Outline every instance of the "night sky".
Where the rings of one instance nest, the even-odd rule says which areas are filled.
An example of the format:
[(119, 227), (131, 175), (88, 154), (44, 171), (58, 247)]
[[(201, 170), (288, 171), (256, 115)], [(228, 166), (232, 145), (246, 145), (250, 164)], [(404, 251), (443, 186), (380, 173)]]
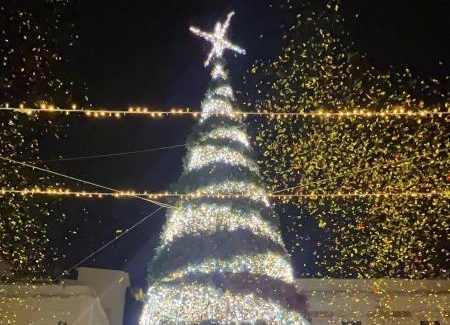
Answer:
[[(69, 66), (74, 78), (87, 83), (89, 102), (97, 106), (125, 108), (131, 105), (143, 105), (157, 108), (190, 107), (198, 110), (210, 76), (202, 65), (209, 48), (203, 41), (191, 35), (187, 28), (192, 24), (205, 29), (212, 29), (216, 20), (222, 19), (230, 9), (237, 11), (232, 26), (232, 40), (247, 49), (248, 56), (236, 58), (228, 55), (234, 88), (239, 91), (242, 78), (255, 60), (274, 56), (283, 44), (283, 24), (288, 25), (295, 17), (295, 10), (287, 11), (275, 3), (271, 9), (267, 0), (166, 1), (137, 0), (132, 1), (96, 0), (80, 2), (72, 9), (79, 40)], [(345, 0), (343, 9), (348, 28), (354, 37), (356, 48), (367, 53), (370, 61), (380, 69), (409, 67), (421, 75), (442, 77), (449, 73), (450, 39), (450, 1)], [(72, 157), (135, 150), (183, 144), (194, 122), (188, 118), (167, 118), (159, 120), (140, 118), (123, 118), (119, 120), (102, 120), (71, 117), (68, 121), (71, 126), (65, 130), (67, 137), (57, 143), (48, 140), (43, 149), (43, 158)], [(181, 160), (186, 151), (182, 147), (160, 152), (101, 159), (66, 162), (48, 162), (50, 169), (115, 188), (155, 191), (167, 190), (169, 185), (176, 181), (181, 172)], [(79, 201), (68, 199), (64, 204), (69, 215), (69, 222), (59, 229), (63, 243), (63, 232), (75, 226), (79, 229), (63, 247), (68, 256), (61, 267), (68, 268), (117, 235), (115, 230), (125, 230), (157, 208), (148, 203), (135, 200), (114, 201), (110, 200)], [(164, 220), (164, 213), (160, 213), (82, 265), (129, 271), (133, 287), (145, 287), (145, 265), (152, 258)], [(135, 324), (141, 307), (129, 296), (125, 324)], [(83, 185), (84, 190), (96, 190)]]

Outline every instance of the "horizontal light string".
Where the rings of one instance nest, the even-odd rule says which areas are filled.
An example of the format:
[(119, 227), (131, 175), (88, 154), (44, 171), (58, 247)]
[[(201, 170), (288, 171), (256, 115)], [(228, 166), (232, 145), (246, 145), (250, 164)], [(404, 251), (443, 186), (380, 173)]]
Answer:
[[(49, 174), (53, 175), (81, 183), (105, 190), (110, 191), (109, 193), (116, 193), (121, 192), (113, 188), (102, 185), (96, 183), (71, 176), (67, 175), (57, 172), (44, 168), (39, 167), (34, 165), (31, 165), (25, 162), (17, 161), (13, 159), (6, 157), (0, 156), (0, 160), (8, 162), (12, 164), (18, 165), (43, 172)], [(161, 207), (168, 208), (172, 208), (172, 206), (167, 204), (155, 201), (144, 197), (138, 196), (129, 196), (141, 200), (146, 201)], [(3, 192), (3, 190), (0, 190), (0, 196)], [(28, 191), (26, 190), (20, 190), (23, 191)]]
[[(41, 189), (37, 188), (25, 189), (0, 188), (0, 195), (13, 194), (17, 194), (25, 196), (41, 195), (54, 196), (68, 196), (82, 198), (104, 198), (108, 197), (119, 198), (134, 198), (138, 197), (152, 199), (174, 198), (185, 199), (211, 198), (216, 199), (229, 199), (252, 198), (256, 196), (253, 194), (214, 194), (192, 193), (186, 194), (163, 192), (165, 193), (155, 193), (130, 191), (104, 192), (73, 191), (68, 189), (54, 188)], [(290, 199), (299, 198), (312, 199), (335, 198), (348, 198), (373, 197), (377, 198), (398, 197), (409, 197), (413, 198), (428, 197), (450, 197), (450, 191), (433, 191), (429, 192), (387, 192), (365, 193), (358, 192), (348, 193), (322, 193), (300, 194), (272, 194), (268, 193), (267, 197), (279, 199)]]
[[(235, 117), (241, 117), (258, 116), (273, 119), (306, 118), (317, 118), (321, 119), (332, 118), (347, 118), (352, 117), (357, 118), (386, 117), (404, 117), (408, 118), (441, 117), (446, 117), (450, 115), (450, 111), (441, 111), (437, 108), (430, 110), (421, 109), (413, 110), (407, 110), (403, 108), (394, 108), (377, 111), (372, 111), (361, 109), (337, 111), (320, 110), (309, 112), (295, 112), (289, 113), (267, 112), (246, 112), (236, 110), (231, 113), (226, 113), (208, 114), (213, 116), (228, 115)], [(141, 116), (153, 118), (160, 118), (172, 116), (188, 116), (196, 119), (201, 118), (203, 113), (199, 111), (192, 111), (188, 108), (175, 108), (167, 111), (159, 110), (154, 111), (144, 107), (130, 107), (127, 109), (106, 109), (96, 108), (86, 109), (78, 108), (75, 104), (70, 108), (61, 108), (51, 105), (43, 105), (39, 108), (29, 108), (24, 106), (12, 107), (6, 106), (0, 107), (0, 111), (7, 111), (31, 115), (41, 113), (57, 113), (67, 115), (75, 114), (98, 118), (120, 118), (126, 116)]]

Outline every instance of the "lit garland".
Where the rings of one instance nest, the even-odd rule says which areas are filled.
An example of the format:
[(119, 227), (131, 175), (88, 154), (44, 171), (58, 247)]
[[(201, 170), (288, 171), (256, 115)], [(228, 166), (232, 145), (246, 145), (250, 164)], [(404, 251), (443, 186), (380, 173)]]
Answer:
[(294, 280), (292, 267), (289, 260), (284, 256), (272, 253), (263, 254), (236, 256), (231, 259), (226, 261), (214, 259), (209, 259), (200, 264), (184, 266), (182, 270), (172, 272), (161, 280), (163, 282), (173, 281), (174, 280), (185, 277), (190, 274), (207, 274), (209, 275), (215, 273), (232, 273), (236, 274), (241, 273), (248, 273), (252, 275), (261, 276), (261, 275), (268, 276), (274, 279), (278, 279), (287, 283), (293, 283)]
[[(99, 188), (109, 191), (110, 196), (113, 193), (117, 194), (121, 192), (116, 189), (85, 180), (67, 175), (57, 172), (51, 170), (46, 168), (39, 167), (35, 165), (31, 165), (25, 162), (16, 161), (16, 160), (2, 156), (0, 154), (0, 161), (5, 161), (16, 165), (22, 167), (27, 167), (28, 169), (37, 170), (46, 174), (47, 175), (52, 175), (78, 182)], [(167, 204), (158, 202), (149, 198), (141, 196), (133, 195), (133, 192), (127, 192), (128, 196), (154, 204), (158, 206), (168, 208), (173, 206)], [(69, 192), (66, 190), (60, 190), (56, 192), (64, 193), (62, 194)], [(48, 189), (48, 193), (53, 193), (56, 191), (53, 189)], [(38, 192), (42, 191), (37, 188), (33, 188)], [(24, 193), (29, 192), (28, 188), (27, 190), (24, 190)], [(81, 192), (82, 195), (86, 192)]]
[(208, 204), (202, 204), (198, 205), (190, 204), (186, 204), (169, 211), (168, 218), (164, 230), (161, 235), (161, 248), (163, 248), (178, 238), (188, 235), (192, 235), (197, 237), (210, 235), (219, 230), (231, 232), (237, 230), (248, 230), (256, 235), (265, 237), (280, 245), (284, 245), (281, 236), (276, 228), (262, 219), (260, 213), (255, 210), (249, 210), (243, 211), (226, 205)]
[(232, 181), (226, 181), (222, 183), (215, 184), (200, 188), (193, 193), (204, 197), (207, 196), (213, 196), (220, 197), (222, 193), (226, 193), (226, 195), (237, 195), (249, 198), (255, 201), (264, 203), (266, 206), (270, 206), (267, 194), (265, 189), (253, 183)]
[[(366, 193), (362, 192), (346, 193), (339, 192), (333, 193), (299, 194), (280, 194), (270, 193), (262, 194), (266, 191), (256, 186), (254, 188), (251, 183), (249, 188), (254, 190), (243, 191), (239, 194), (229, 194), (235, 190), (230, 191), (214, 192), (216, 186), (202, 188), (198, 191), (186, 194), (166, 192), (156, 193), (131, 191), (103, 192), (77, 191), (59, 188), (49, 188), (45, 189), (35, 188), (24, 189), (0, 188), (0, 195), (15, 194), (23, 196), (43, 195), (46, 196), (71, 196), (81, 198), (105, 198), (109, 197), (118, 198), (134, 198), (139, 197), (151, 199), (177, 198), (184, 199), (198, 199), (202, 198), (215, 199), (248, 199), (270, 205), (267, 198), (279, 199), (284, 201), (288, 201), (294, 199), (307, 199), (311, 200), (328, 199), (374, 198), (385, 199), (402, 197), (405, 198), (424, 198), (441, 197), (445, 198), (450, 196), (450, 191), (410, 192), (388, 192)], [(242, 186), (238, 183), (234, 184), (230, 181), (230, 186)], [(238, 187), (235, 192), (240, 192)]]
[(232, 100), (234, 100), (234, 94), (232, 88), (228, 85), (226, 86), (222, 86), (215, 89), (213, 93), (214, 93), (214, 95), (222, 96)]
[(217, 98), (213, 97), (214, 98), (208, 98), (203, 102), (202, 107), (202, 113), (201, 122), (203, 122), (209, 118), (213, 116), (226, 116), (233, 117), (235, 114), (232, 106), (230, 102), (221, 98)]
[[(23, 105), (19, 107), (10, 107), (7, 105), (0, 107), (0, 111), (24, 114), (28, 115), (43, 114), (82, 115), (88, 117), (104, 119), (105, 118), (119, 118), (129, 116), (152, 118), (178, 117), (187, 116), (197, 119), (201, 118), (205, 119), (212, 116), (221, 116), (225, 115), (235, 118), (244, 118), (253, 116), (266, 118), (270, 120), (280, 120), (304, 118), (326, 120), (332, 120), (341, 121), (355, 118), (362, 119), (371, 119), (382, 118), (387, 119), (394, 118), (417, 119), (419, 120), (431, 117), (448, 119), (450, 111), (444, 111), (439, 108), (431, 109), (406, 109), (402, 107), (394, 109), (378, 110), (361, 109), (333, 111), (322, 109), (316, 111), (300, 112), (269, 112), (265, 111), (253, 112), (247, 112), (235, 110), (231, 111), (228, 110), (229, 106), (219, 99), (214, 104), (205, 104), (209, 112), (208, 114), (198, 111), (192, 111), (188, 108), (174, 108), (167, 110), (151, 110), (146, 107), (131, 107), (119, 110), (113, 109), (89, 108), (90, 109), (80, 108), (75, 104), (70, 108), (60, 108), (54, 105), (48, 105), (46, 104), (39, 108), (27, 107)], [(225, 107), (227, 110), (225, 114), (221, 109)]]
[(244, 131), (237, 127), (218, 127), (203, 137), (203, 142), (207, 139), (227, 139), (227, 140), (240, 142), (242, 144), (247, 148), (250, 148), (250, 143), (248, 137)]
[(181, 284), (176, 286), (160, 284), (150, 288), (147, 294), (147, 302), (140, 320), (140, 325), (157, 324), (161, 322), (171, 324), (175, 323), (198, 324), (204, 321), (217, 322), (221, 324), (230, 324), (234, 323), (245, 324), (258, 324), (261, 322), (272, 325), (278, 324), (295, 325), (307, 325), (309, 324), (299, 313), (285, 309), (274, 302), (270, 302), (260, 298), (252, 294), (246, 295), (233, 294), (228, 291), (224, 291), (206, 286)]
[(0, 107), (0, 111), (6, 111), (31, 115), (43, 113), (57, 113), (65, 115), (81, 114), (88, 117), (101, 118), (120, 118), (126, 116), (143, 116), (153, 118), (160, 118), (172, 116), (190, 116), (194, 118), (198, 118), (201, 116), (201, 112), (196, 112), (192, 111), (188, 108), (173, 108), (166, 111), (162, 110), (152, 110), (147, 107), (130, 107), (126, 109), (111, 109), (91, 108), (87, 109), (78, 107), (78, 105), (74, 104), (69, 108), (60, 108), (55, 105), (42, 103), (39, 108), (27, 107), (25, 105), (21, 105), (17, 108), (6, 105), (4, 107)]
[(251, 172), (258, 172), (258, 167), (256, 163), (252, 161), (247, 158), (241, 153), (232, 149), (213, 146), (209, 145), (195, 147), (188, 153), (188, 157), (187, 170), (190, 171), (197, 170), (201, 168), (209, 165), (213, 165), (219, 163), (224, 163), (233, 166), (240, 166), (248, 168)]

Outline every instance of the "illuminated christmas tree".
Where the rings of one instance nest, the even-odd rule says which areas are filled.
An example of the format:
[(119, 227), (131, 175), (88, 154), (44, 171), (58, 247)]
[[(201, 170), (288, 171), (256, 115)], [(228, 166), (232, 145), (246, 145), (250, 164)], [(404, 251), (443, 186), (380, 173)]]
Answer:
[(184, 194), (168, 212), (166, 225), (161, 235), (161, 243), (149, 269), (150, 286), (140, 324), (308, 324), (304, 316), (304, 300), (295, 288), (292, 268), (278, 226), (278, 219), (271, 209), (266, 192), (260, 181), (258, 166), (252, 158), (252, 151), (241, 115), (237, 115), (235, 100), (222, 54), (228, 49), (244, 55), (244, 50), (228, 41), (226, 35), (233, 12), (224, 23), (217, 23), (214, 33), (207, 33), (191, 27), (192, 32), (212, 43), (213, 48), (205, 64), (211, 68), (212, 81), (202, 104), (202, 118), (188, 141), (188, 152), (184, 162), (184, 171), (176, 186), (177, 191)]

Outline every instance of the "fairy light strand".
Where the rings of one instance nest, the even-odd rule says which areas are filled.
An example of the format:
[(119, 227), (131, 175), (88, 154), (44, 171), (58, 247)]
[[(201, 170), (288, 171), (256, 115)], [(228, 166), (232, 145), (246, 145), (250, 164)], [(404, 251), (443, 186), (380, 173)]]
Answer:
[[(226, 114), (236, 118), (241, 117), (264, 117), (269, 119), (280, 120), (300, 118), (325, 119), (367, 118), (411, 118), (420, 119), (428, 117), (448, 118), (450, 111), (444, 111), (438, 108), (432, 109), (407, 109), (400, 108), (396, 109), (386, 109), (377, 111), (360, 109), (336, 111), (319, 110), (306, 112), (287, 112), (283, 113), (277, 112), (268, 112), (262, 111), (256, 112), (235, 110)], [(157, 119), (171, 117), (191, 117), (195, 119), (201, 119), (206, 113), (198, 111), (192, 111), (189, 109), (172, 109), (168, 111), (159, 110), (153, 111), (147, 108), (109, 109), (94, 108), (90, 109), (72, 108), (57, 108), (50, 105), (45, 108), (11, 107), (6, 106), (0, 107), (0, 111), (25, 114), (29, 115), (38, 114), (42, 114), (83, 115), (88, 117), (104, 119), (105, 118), (119, 118), (128, 116), (152, 118)], [(207, 116), (220, 116), (225, 114), (218, 112), (208, 112)]]
[[(19, 165), (46, 173), (54, 175), (82, 183), (106, 190), (117, 193), (121, 191), (105, 186), (78, 178), (60, 173), (47, 169), (43, 168), (23, 162), (17, 161), (10, 158), (0, 156), (0, 160), (6, 161), (10, 163)], [(155, 201), (148, 198), (145, 198), (141, 196), (132, 195), (129, 197), (134, 197), (134, 198), (146, 201), (161, 207), (168, 208), (172, 208), (172, 206), (167, 204)]]
[[(60, 196), (82, 198), (132, 198), (147, 199), (156, 204), (153, 200), (158, 199), (167, 199), (171, 198), (188, 199), (202, 199), (206, 198), (215, 199), (252, 199), (256, 201), (260, 200), (261, 196), (252, 192), (245, 194), (227, 194), (229, 193), (217, 194), (188, 193), (184, 194), (165, 192), (157, 193), (113, 190), (116, 192), (101, 192), (77, 191), (60, 188), (45, 188), (47, 189), (36, 188), (24, 189), (0, 188), (0, 195), (13, 194), (28, 196), (40, 195), (47, 196)], [(376, 198), (403, 197), (419, 198), (422, 197), (450, 197), (450, 191), (432, 191), (428, 192), (377, 192), (325, 193), (297, 194), (282, 194), (266, 193), (267, 198), (282, 199), (313, 199), (334, 198), (339, 199), (364, 197), (365, 198), (371, 197)], [(158, 206), (163, 203), (158, 202)]]

